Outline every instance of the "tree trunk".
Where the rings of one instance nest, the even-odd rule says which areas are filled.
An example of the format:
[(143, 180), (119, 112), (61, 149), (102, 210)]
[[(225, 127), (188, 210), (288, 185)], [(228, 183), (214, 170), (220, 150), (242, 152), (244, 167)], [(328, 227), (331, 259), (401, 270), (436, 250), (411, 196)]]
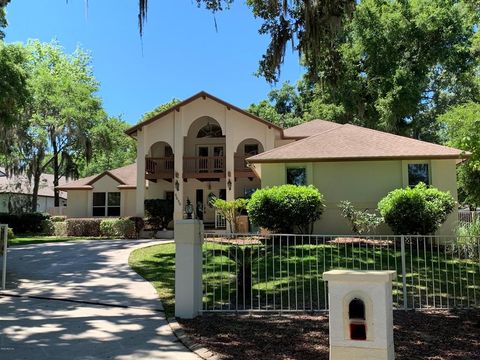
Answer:
[(59, 166), (59, 158), (57, 140), (54, 134), (51, 134), (51, 139), (53, 154), (53, 170), (54, 174), (53, 178), (54, 192), (54, 204), (55, 208), (60, 206), (60, 202), (59, 189), (58, 191), (57, 187), (59, 184), (60, 171)]
[(40, 166), (36, 165), (33, 174), (33, 187), (32, 196), (31, 211), (33, 212), (37, 212), (38, 195), (41, 173)]

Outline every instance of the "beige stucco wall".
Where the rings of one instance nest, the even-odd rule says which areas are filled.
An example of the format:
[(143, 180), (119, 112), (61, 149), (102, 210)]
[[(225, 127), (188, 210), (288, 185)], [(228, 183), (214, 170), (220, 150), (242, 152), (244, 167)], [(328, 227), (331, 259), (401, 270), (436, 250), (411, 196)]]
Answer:
[[(390, 191), (408, 185), (407, 163), (420, 162), (426, 162), (430, 164), (431, 184), (443, 191), (449, 191), (456, 200), (457, 198), (457, 190), (455, 164), (455, 160), (410, 161), (394, 160), (392, 161), (362, 161), (299, 163), (289, 163), (261, 164), (262, 187), (269, 187), (286, 183), (286, 168), (291, 167), (305, 167), (307, 174), (307, 183), (316, 186), (324, 196), (326, 204), (326, 208), (322, 217), (315, 225), (314, 233), (331, 234), (347, 234), (351, 233), (348, 222), (342, 217), (338, 208), (339, 202), (343, 200), (351, 201), (357, 208), (375, 210), (379, 201)], [(438, 234), (451, 235), (457, 219), (456, 209), (440, 230)], [(378, 228), (377, 233), (391, 233), (386, 225)]]
[(120, 185), (116, 180), (109, 176), (104, 176), (93, 184), (93, 190), (69, 190), (68, 193), (69, 200), (68, 200), (65, 214), (69, 217), (77, 218), (84, 217), (92, 217), (93, 192), (121, 192), (121, 204), (120, 202), (121, 212), (120, 216), (135, 216), (135, 189), (119, 189), (117, 185)]

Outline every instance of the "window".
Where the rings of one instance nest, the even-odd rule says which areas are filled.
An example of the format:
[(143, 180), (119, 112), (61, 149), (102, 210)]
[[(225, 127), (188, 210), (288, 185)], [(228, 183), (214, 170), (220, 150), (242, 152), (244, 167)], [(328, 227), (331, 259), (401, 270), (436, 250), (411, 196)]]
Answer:
[(113, 216), (120, 216), (120, 201), (121, 197), (120, 192), (112, 192), (108, 193), (98, 192), (93, 192), (93, 208), (92, 215), (96, 217)]
[(105, 209), (106, 193), (93, 193), (93, 213), (92, 211), (93, 216), (105, 216)]
[(259, 152), (258, 148), (258, 144), (245, 144), (244, 149), (244, 154), (247, 155), (254, 156), (252, 155), (257, 155)]
[(306, 185), (306, 169), (304, 168), (288, 168), (287, 171), (287, 184), (291, 184), (299, 186), (304, 185)]
[(429, 180), (429, 169), (428, 164), (408, 164), (408, 185), (412, 187), (416, 186), (418, 183), (422, 182), (426, 184), (427, 185), (429, 185), (430, 181)]
[(222, 134), (222, 130), (220, 126), (216, 124), (207, 123), (207, 125), (206, 125), (200, 129), (197, 135), (197, 138), (209, 138), (224, 137)]

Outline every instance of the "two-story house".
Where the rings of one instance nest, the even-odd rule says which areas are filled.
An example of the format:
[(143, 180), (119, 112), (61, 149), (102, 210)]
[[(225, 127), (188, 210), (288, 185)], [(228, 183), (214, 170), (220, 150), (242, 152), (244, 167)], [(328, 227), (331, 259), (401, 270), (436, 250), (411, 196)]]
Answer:
[[(209, 201), (215, 197), (230, 200), (248, 196), (258, 188), (291, 183), (299, 185), (310, 184), (316, 186), (325, 197), (326, 209), (321, 220), (315, 224), (315, 233), (342, 234), (350, 232), (349, 224), (340, 214), (338, 202), (349, 199), (358, 208), (374, 210), (378, 201), (393, 189), (412, 186), (421, 181), (457, 196), (456, 165), (470, 155), (460, 150), (347, 124), (343, 125), (323, 120), (314, 120), (289, 129), (283, 129), (205, 92), (200, 92), (165, 111), (132, 127), (126, 133), (137, 141), (137, 160), (134, 164), (75, 181), (59, 187), (62, 191), (68, 191), (69, 200), (66, 213), (68, 217), (145, 216), (145, 199), (168, 199), (174, 203), (174, 219), (183, 219), (187, 199), (193, 204), (196, 217), (202, 219), (207, 226), (215, 226), (217, 217)], [(451, 233), (458, 215), (451, 214), (442, 232), (446, 234)]]

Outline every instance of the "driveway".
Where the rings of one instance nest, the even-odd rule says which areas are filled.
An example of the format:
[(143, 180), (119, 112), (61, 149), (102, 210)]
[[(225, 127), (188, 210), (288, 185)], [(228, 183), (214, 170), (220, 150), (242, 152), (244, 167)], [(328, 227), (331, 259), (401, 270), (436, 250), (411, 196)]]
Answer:
[(159, 243), (158, 241), (130, 240), (94, 240), (22, 246), (9, 249), (8, 273), (12, 290), (2, 291), (0, 298), (0, 359), (83, 359), (87, 360), (106, 359), (199, 359), (183, 346), (173, 334), (165, 319), (162, 306), (153, 287), (128, 267), (128, 256), (133, 249)]

